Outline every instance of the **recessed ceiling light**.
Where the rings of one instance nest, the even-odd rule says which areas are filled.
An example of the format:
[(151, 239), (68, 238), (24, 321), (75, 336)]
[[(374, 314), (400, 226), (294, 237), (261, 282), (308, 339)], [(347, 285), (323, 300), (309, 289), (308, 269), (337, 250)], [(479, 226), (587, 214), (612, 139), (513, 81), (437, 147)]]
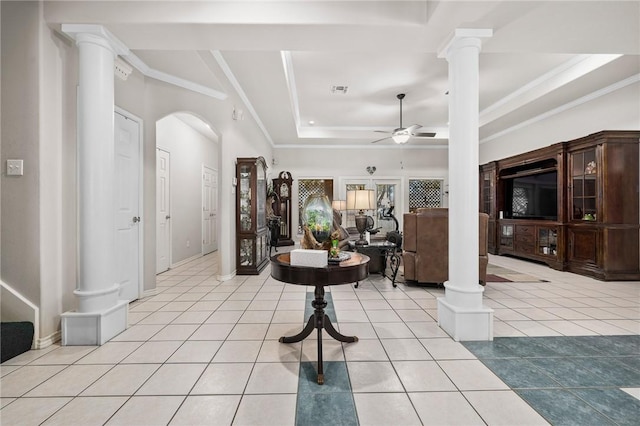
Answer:
[(334, 93), (346, 94), (348, 90), (348, 86), (344, 85), (333, 85), (331, 88), (331, 92)]
[(308, 123), (310, 125), (314, 125), (315, 123), (315, 121), (311, 120), (309, 120)]

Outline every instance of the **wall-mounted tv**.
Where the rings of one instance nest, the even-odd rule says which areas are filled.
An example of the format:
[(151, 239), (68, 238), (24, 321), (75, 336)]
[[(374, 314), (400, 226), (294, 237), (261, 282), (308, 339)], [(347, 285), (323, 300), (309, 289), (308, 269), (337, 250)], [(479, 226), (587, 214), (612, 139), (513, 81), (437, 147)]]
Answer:
[(557, 171), (548, 171), (540, 173), (517, 176), (507, 180), (506, 205), (510, 210), (510, 215), (513, 218), (551, 220), (557, 220), (558, 215), (557, 208)]

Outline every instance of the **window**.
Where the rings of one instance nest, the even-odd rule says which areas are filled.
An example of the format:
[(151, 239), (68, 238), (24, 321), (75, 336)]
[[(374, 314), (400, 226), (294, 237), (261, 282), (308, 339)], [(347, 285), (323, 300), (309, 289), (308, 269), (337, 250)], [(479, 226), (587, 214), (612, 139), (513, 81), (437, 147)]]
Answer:
[(441, 179), (409, 179), (409, 211), (412, 212), (419, 208), (432, 207), (442, 207), (444, 181)]
[(299, 212), (298, 216), (299, 224), (299, 231), (301, 233), (303, 217), (303, 208), (306, 201), (309, 196), (314, 194), (325, 195), (332, 201), (333, 199), (333, 179), (300, 179), (298, 182), (298, 206)]
[(397, 186), (396, 184), (382, 183), (376, 183), (376, 227), (380, 227), (380, 232), (385, 236), (387, 232), (396, 230), (397, 218), (395, 222), (388, 214), (392, 206), (393, 208), (393, 215), (398, 214), (395, 210), (396, 204), (396, 190)]

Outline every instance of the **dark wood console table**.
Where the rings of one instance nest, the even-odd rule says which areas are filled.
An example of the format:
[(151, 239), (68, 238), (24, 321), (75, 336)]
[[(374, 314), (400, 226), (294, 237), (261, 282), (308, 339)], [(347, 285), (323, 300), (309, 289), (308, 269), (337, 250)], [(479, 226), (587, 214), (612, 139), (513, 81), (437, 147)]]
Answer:
[(351, 258), (334, 265), (330, 265), (320, 268), (296, 266), (290, 265), (290, 253), (283, 253), (271, 257), (271, 276), (276, 280), (291, 284), (315, 286), (315, 299), (311, 304), (314, 311), (303, 330), (296, 335), (287, 337), (283, 336), (278, 340), (282, 343), (292, 343), (301, 341), (310, 335), (314, 328), (317, 329), (318, 353), (318, 367), (317, 384), (324, 384), (322, 349), (322, 329), (324, 328), (329, 335), (338, 341), (350, 343), (359, 341), (356, 336), (345, 336), (339, 333), (333, 326), (329, 317), (325, 314), (324, 309), (327, 305), (324, 295), (325, 293), (324, 286), (333, 285), (348, 284), (366, 279), (368, 275), (368, 267), (369, 257), (359, 253), (351, 253)]

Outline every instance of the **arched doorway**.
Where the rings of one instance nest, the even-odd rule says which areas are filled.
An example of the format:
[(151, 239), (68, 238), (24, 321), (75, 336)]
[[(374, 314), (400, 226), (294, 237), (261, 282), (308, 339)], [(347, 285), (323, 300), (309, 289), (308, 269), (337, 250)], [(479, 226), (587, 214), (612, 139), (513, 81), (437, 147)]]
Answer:
[(156, 121), (156, 274), (216, 250), (219, 225), (217, 212), (218, 198), (218, 177), (219, 163), (218, 148), (219, 138), (208, 123), (192, 113), (184, 112), (176, 112)]

